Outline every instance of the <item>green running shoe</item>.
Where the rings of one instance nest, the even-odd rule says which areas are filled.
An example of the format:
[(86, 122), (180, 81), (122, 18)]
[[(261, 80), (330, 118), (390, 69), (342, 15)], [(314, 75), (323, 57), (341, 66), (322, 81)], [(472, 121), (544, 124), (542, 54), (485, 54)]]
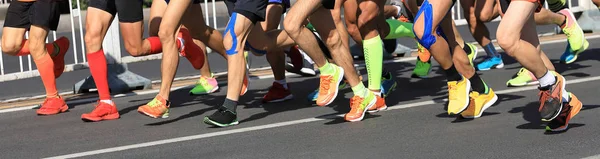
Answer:
[(513, 76), (513, 78), (508, 81), (507, 82), (507, 86), (510, 87), (518, 87), (530, 85), (535, 85), (539, 83), (536, 78), (531, 72), (524, 68), (521, 68), (517, 74)]

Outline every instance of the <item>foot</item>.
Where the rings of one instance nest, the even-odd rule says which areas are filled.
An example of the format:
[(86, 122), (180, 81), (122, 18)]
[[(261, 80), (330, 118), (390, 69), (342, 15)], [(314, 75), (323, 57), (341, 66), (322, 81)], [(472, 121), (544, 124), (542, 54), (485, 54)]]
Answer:
[(485, 59), (476, 66), (477, 70), (483, 71), (492, 69), (496, 69), (503, 68), (504, 66), (503, 61), (500, 55), (492, 57), (486, 57), (486, 59)]
[(54, 115), (60, 113), (65, 112), (69, 109), (67, 105), (62, 97), (58, 96), (59, 97), (52, 97), (46, 98), (41, 107), (35, 112), (39, 115)]
[(510, 87), (517, 87), (531, 85), (536, 85), (539, 83), (535, 77), (535, 75), (526, 69), (525, 68), (521, 68), (518, 73), (513, 76), (513, 78), (507, 81), (507, 86)]
[(414, 78), (426, 78), (431, 71), (432, 67), (431, 62), (431, 55), (429, 51), (420, 45), (418, 45), (418, 56), (417, 58), (415, 67), (413, 71), (412, 76)]
[(381, 92), (383, 97), (386, 97), (396, 88), (397, 84), (395, 80), (390, 72), (386, 72), (388, 73), (384, 73), (382, 78), (381, 85)]
[(236, 125), (240, 123), (237, 120), (237, 114), (230, 110), (224, 107), (220, 107), (218, 110), (211, 115), (204, 118), (203, 122), (209, 125), (211, 125), (221, 127), (226, 127)]
[(346, 115), (345, 113), (344, 119), (351, 122), (360, 121), (363, 119), (367, 110), (374, 106), (377, 101), (377, 100), (374, 93), (370, 92), (363, 98), (362, 98), (356, 95), (350, 99), (350, 104), (351, 110)]
[(563, 76), (556, 74), (556, 80), (555, 84), (544, 87), (540, 87), (539, 97), (540, 105), (539, 110), (541, 118), (542, 116), (542, 121), (550, 121), (556, 118), (560, 114), (563, 107), (563, 100), (562, 95), (565, 88), (566, 81)]
[(467, 109), (461, 113), (461, 116), (465, 118), (477, 118), (481, 117), (481, 116), (485, 110), (494, 104), (495, 104), (498, 98), (491, 88), (489, 88), (489, 92), (486, 94), (481, 94), (475, 91), (472, 91), (469, 96), (470, 96), (470, 100), (469, 105)]
[(565, 27), (562, 29), (566, 36), (568, 40), (568, 44), (567, 48), (561, 57), (561, 62), (567, 64), (573, 63), (577, 59), (578, 55), (584, 51), (589, 47), (589, 43), (585, 37), (583, 31), (578, 24), (575, 17), (572, 12), (568, 9), (562, 9), (559, 13), (565, 16)]
[(470, 61), (471, 66), (474, 66), (473, 62), (477, 56), (478, 50), (478, 49), (475, 45), (470, 43), (465, 43), (467, 44), (463, 47), (469, 47), (471, 51), (472, 52), (467, 53), (468, 57)]
[(275, 82), (273, 82), (272, 86), (267, 93), (263, 98), (262, 102), (265, 103), (270, 103), (281, 102), (292, 99), (294, 97), (293, 96), (290, 91), (289, 88), (289, 84), (285, 84), (288, 86), (287, 90), (282, 84)]
[(567, 130), (569, 121), (576, 115), (578, 114), (582, 107), (582, 102), (579, 100), (577, 98), (574, 94), (570, 93), (569, 92), (570, 101), (563, 104), (563, 108), (561, 112), (558, 117), (557, 117), (553, 120), (546, 126), (546, 130), (549, 131), (555, 131), (553, 132)]
[(331, 75), (327, 75), (321, 74), (320, 77), (319, 92), (316, 103), (319, 106), (324, 106), (328, 105), (334, 101), (337, 96), (339, 87), (338, 87), (343, 80), (342, 80), (344, 76), (344, 70), (343, 68), (331, 63), (332, 67), (336, 68), (335, 69), (334, 73)]
[(51, 44), (52, 45), (54, 46), (54, 52), (49, 54), (54, 54), (51, 56), (54, 63), (54, 72), (55, 78), (57, 78), (61, 76), (64, 71), (65, 65), (64, 58), (67, 51), (68, 51), (70, 42), (69, 42), (68, 38), (64, 37), (61, 37)]
[(447, 82), (448, 86), (449, 103), (448, 104), (448, 114), (450, 115), (459, 114), (465, 110), (468, 107), (470, 99), (469, 98), (469, 92), (471, 89), (471, 84), (469, 80), (467, 78), (463, 77), (464, 78), (460, 81), (451, 81)]
[(375, 94), (376, 102), (372, 107), (368, 109), (369, 114), (370, 113), (374, 113), (380, 111), (387, 110), (388, 106), (386, 105), (384, 97), (383, 97), (380, 95)]
[[(307, 97), (309, 101), (317, 101), (317, 100), (319, 93), (319, 89), (316, 89), (316, 90), (310, 93)], [(345, 80), (342, 81), (338, 87), (338, 89), (342, 89), (346, 87), (347, 83), (347, 81)]]
[(178, 38), (182, 43), (183, 44), (180, 48), (180, 54), (188, 59), (194, 68), (199, 70), (203, 67), (205, 59), (204, 52), (194, 43), (192, 38), (188, 30), (184, 28), (180, 28), (179, 35), (178, 33)]
[(86, 114), (82, 114), (81, 118), (82, 118), (83, 121), (90, 122), (95, 122), (105, 120), (111, 120), (118, 119), (120, 116), (114, 103), (112, 104), (108, 104), (104, 102), (98, 101), (98, 102), (95, 108), (92, 112)]
[(201, 76), (199, 80), (197, 81), (196, 86), (192, 89), (190, 90), (189, 94), (192, 95), (203, 95), (212, 93), (216, 92), (219, 88), (216, 78), (211, 77), (207, 77)]
[(154, 98), (154, 99), (145, 105), (138, 107), (138, 112), (144, 115), (148, 116), (152, 118), (168, 118), (169, 114), (169, 112), (170, 102), (158, 95)]
[[(290, 63), (286, 63), (286, 71), (298, 74), (302, 76), (315, 76), (316, 74), (315, 70), (314, 69), (314, 65), (306, 59), (305, 59), (300, 50), (296, 47), (292, 47), (288, 53), (288, 57), (290, 57), (291, 61)], [(297, 54), (293, 52), (297, 52), (298, 55), (294, 55)], [(295, 56), (299, 56), (300, 57), (295, 57)]]

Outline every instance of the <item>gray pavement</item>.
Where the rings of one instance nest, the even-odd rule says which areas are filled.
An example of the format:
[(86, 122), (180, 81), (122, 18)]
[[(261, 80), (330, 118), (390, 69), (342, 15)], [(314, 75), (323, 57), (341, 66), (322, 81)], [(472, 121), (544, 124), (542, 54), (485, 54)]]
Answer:
[[(399, 88), (386, 99), (391, 110), (369, 115), (364, 121), (352, 123), (344, 122), (342, 118), (336, 115), (347, 112), (350, 89), (346, 88), (334, 103), (327, 107), (318, 107), (305, 100), (306, 95), (317, 87), (318, 78), (292, 78), (288, 80), (295, 96), (294, 100), (278, 104), (263, 104), (259, 101), (273, 81), (269, 79), (251, 80), (248, 94), (241, 98), (238, 110), (240, 125), (227, 128), (214, 128), (201, 123), (201, 119), (212, 112), (223, 100), (225, 91), (205, 96), (187, 96), (188, 88), (176, 90), (171, 94), (172, 100), (171, 117), (164, 119), (150, 119), (135, 112), (137, 107), (151, 100), (155, 94), (139, 95), (114, 99), (123, 117), (118, 120), (86, 124), (79, 119), (80, 115), (93, 109), (93, 103), (70, 104), (70, 112), (52, 116), (35, 116), (35, 110), (0, 113), (0, 158), (38, 158), (83, 153), (85, 158), (579, 158), (600, 154), (600, 140), (596, 135), (600, 128), (597, 124), (600, 119), (598, 92), (600, 72), (594, 66), (600, 66), (600, 55), (595, 53), (600, 50), (600, 39), (591, 39), (590, 44), (591, 48), (582, 54), (576, 63), (568, 65), (556, 64), (557, 68), (569, 81), (577, 83), (567, 85), (568, 90), (574, 92), (584, 103), (584, 109), (571, 122), (571, 130), (559, 134), (545, 133), (537, 112), (537, 93), (534, 87), (522, 88), (507, 88), (504, 83), (521, 67), (509, 57), (504, 57), (506, 66), (502, 69), (480, 72), (490, 87), (499, 93), (499, 102), (487, 111), (481, 119), (463, 120), (445, 114), (444, 108), (446, 95), (445, 80), (438, 66), (433, 68), (434, 76), (428, 79), (410, 79), (414, 61), (390, 63), (384, 66), (395, 73)], [(567, 42), (545, 44), (541, 47), (556, 63)], [(224, 85), (221, 90), (228, 88)]]

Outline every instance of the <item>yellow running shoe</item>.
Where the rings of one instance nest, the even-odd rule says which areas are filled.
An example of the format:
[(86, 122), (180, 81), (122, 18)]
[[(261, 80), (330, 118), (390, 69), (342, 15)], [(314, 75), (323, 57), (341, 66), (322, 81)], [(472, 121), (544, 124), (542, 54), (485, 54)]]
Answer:
[(346, 115), (345, 113), (344, 119), (351, 122), (360, 121), (363, 119), (367, 110), (374, 106), (377, 101), (377, 100), (374, 93), (370, 92), (363, 98), (362, 98), (356, 95), (350, 99), (350, 104), (351, 110)]
[(469, 80), (463, 76), (461, 81), (451, 81), (447, 82), (448, 87), (449, 101), (448, 106), (448, 110), (447, 110), (449, 115), (459, 114), (467, 108), (469, 104), (469, 93), (471, 88), (471, 84)]
[(170, 102), (166, 100), (159, 95), (157, 95), (154, 99), (145, 105), (138, 107), (138, 112), (144, 115), (154, 118), (166, 118), (169, 116), (169, 112)]
[(477, 118), (481, 117), (481, 116), (485, 110), (491, 106), (496, 102), (498, 98), (491, 88), (489, 88), (489, 92), (486, 94), (479, 94), (479, 92), (473, 91), (470, 94), (470, 102), (468, 107), (465, 111), (461, 113), (462, 117), (467, 118)]

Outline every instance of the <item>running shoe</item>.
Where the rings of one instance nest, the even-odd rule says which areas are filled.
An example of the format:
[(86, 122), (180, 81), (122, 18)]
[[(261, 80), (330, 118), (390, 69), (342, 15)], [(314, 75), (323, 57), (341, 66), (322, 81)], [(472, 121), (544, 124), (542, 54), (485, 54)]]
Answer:
[(328, 105), (334, 101), (337, 96), (339, 87), (338, 87), (343, 80), (342, 80), (344, 76), (344, 72), (343, 68), (336, 65), (332, 63), (330, 63), (335, 69), (334, 74), (332, 75), (327, 75), (321, 74), (320, 77), (319, 93), (317, 99), (316, 104), (319, 106), (324, 106)]
[(562, 29), (567, 37), (568, 41), (568, 46), (563, 54), (560, 59), (562, 63), (568, 64), (572, 63), (577, 60), (578, 54), (583, 52), (589, 47), (589, 43), (585, 37), (583, 31), (578, 24), (575, 17), (572, 12), (568, 9), (562, 9), (559, 13), (565, 16), (565, 27)]
[[(548, 8), (553, 12), (557, 12), (565, 7), (566, 3), (566, 0), (547, 0)], [(538, 5), (542, 5), (544, 4), (540, 4)], [(540, 2), (539, 0), (538, 3)]]
[(451, 81), (447, 82), (448, 88), (448, 94), (449, 98), (448, 107), (448, 114), (450, 115), (459, 114), (465, 110), (469, 105), (469, 92), (471, 89), (471, 84), (469, 80), (463, 76), (461, 81)]
[(380, 111), (387, 110), (388, 106), (386, 105), (384, 97), (380, 96), (382, 95), (376, 95), (375, 93), (376, 102), (372, 107), (368, 109), (369, 114), (370, 113), (374, 113)]
[(168, 118), (169, 114), (169, 108), (171, 103), (167, 100), (158, 95), (157, 95), (154, 99), (145, 105), (138, 107), (138, 112), (144, 115), (148, 116), (152, 118)]
[(95, 122), (105, 120), (111, 120), (118, 119), (120, 116), (118, 111), (114, 103), (112, 104), (104, 103), (106, 102), (97, 101), (97, 104), (92, 112), (86, 114), (82, 114), (81, 117), (82, 120), (88, 122)]
[(268, 91), (267, 93), (263, 98), (262, 102), (265, 103), (270, 103), (281, 102), (292, 99), (293, 97), (289, 89), (290, 88), (288, 83), (287, 85), (288, 87), (288, 89), (284, 88), (285, 87), (281, 84), (276, 82), (273, 82), (272, 86)]
[(469, 47), (471, 51), (470, 53), (467, 53), (468, 57), (470, 61), (471, 66), (474, 66), (473, 62), (476, 58), (477, 57), (478, 49), (475, 45), (470, 43), (466, 43), (465, 47)]
[(248, 84), (249, 70), (247, 69), (243, 79), (242, 87), (241, 89), (240, 96), (242, 96), (247, 93), (248, 89)]
[(582, 103), (574, 94), (570, 93), (569, 92), (570, 101), (563, 104), (563, 108), (561, 112), (558, 117), (557, 117), (553, 120), (546, 126), (546, 130), (549, 131), (555, 131), (553, 132), (567, 130), (569, 121), (576, 115), (578, 114), (582, 107)]
[(67, 105), (62, 97), (58, 96), (59, 97), (54, 97), (46, 98), (44, 102), (43, 102), (41, 106), (36, 112), (39, 115), (52, 115), (60, 113), (65, 112), (69, 109), (68, 105)]
[[(310, 93), (307, 98), (308, 98), (309, 101), (317, 101), (317, 100), (319, 93), (319, 89), (316, 89), (316, 90)], [(338, 89), (342, 89), (346, 87), (347, 83), (348, 84), (346, 80), (343, 80), (338, 87)]]
[(289, 51), (285, 51), (286, 55), (290, 58), (292, 66), (291, 70), (287, 70), (290, 72), (299, 72), (303, 65), (303, 57), (299, 50), (298, 46), (296, 45), (295, 45), (291, 47), (290, 46)]
[(558, 74), (555, 74), (556, 78), (555, 84), (544, 87), (540, 87), (539, 97), (540, 105), (539, 110), (541, 118), (542, 116), (542, 121), (550, 121), (554, 119), (559, 115), (562, 110), (563, 106), (563, 101), (562, 94), (565, 88), (565, 81), (564, 77)]
[(346, 115), (345, 113), (344, 119), (351, 122), (360, 121), (363, 119), (365, 114), (367, 110), (374, 106), (377, 101), (375, 94), (369, 91), (369, 92), (366, 97), (362, 98), (356, 95), (351, 98), (350, 100), (350, 104), (351, 110)]
[(507, 84), (508, 87), (517, 87), (531, 85), (535, 85), (539, 84), (539, 83), (536, 78), (535, 75), (526, 69), (525, 68), (521, 68), (518, 73), (514, 75), (512, 79), (508, 80), (506, 84)]
[(291, 63), (286, 63), (286, 71), (298, 74), (302, 76), (316, 76), (316, 71), (315, 71), (313, 63), (310, 62), (308, 58), (307, 60), (306, 57), (302, 55), (302, 50), (298, 49), (301, 61), (301, 65), (293, 64), (293, 59)]
[(383, 97), (387, 97), (392, 91), (394, 91), (397, 85), (397, 84), (391, 73), (386, 71), (383, 75), (381, 83), (381, 92)]
[(465, 118), (477, 118), (481, 117), (481, 116), (485, 110), (494, 104), (495, 104), (498, 98), (491, 88), (489, 88), (489, 92), (486, 94), (480, 94), (479, 92), (473, 91), (470, 94), (470, 100), (469, 105), (466, 110), (461, 113), (461, 116)]
[(418, 56), (417, 58), (415, 67), (412, 74), (412, 78), (426, 78), (431, 71), (432, 67), (431, 60), (431, 55), (429, 51), (419, 44), (417, 43)]
[(196, 45), (193, 41), (188, 30), (184, 28), (180, 28), (180, 30), (178, 34), (178, 38), (182, 41), (183, 46), (181, 47), (184, 49), (180, 49), (180, 55), (186, 57), (190, 62), (195, 69), (200, 69), (203, 67), (205, 58), (204, 53), (199, 46)]
[(499, 56), (490, 57), (486, 57), (486, 59), (485, 59), (476, 66), (477, 70), (483, 71), (492, 69), (496, 69), (503, 68), (504, 66), (503, 61), (501, 57), (501, 55), (497, 55)]
[(189, 94), (192, 95), (203, 95), (212, 93), (216, 92), (219, 88), (216, 78), (213, 78), (212, 74), (211, 73), (211, 77), (207, 77), (201, 76), (199, 80), (197, 81), (196, 86), (189, 91)]
[(66, 37), (62, 36), (52, 43), (46, 45), (53, 45), (54, 50), (51, 54), (52, 59), (54, 63), (54, 72), (55, 78), (57, 78), (61, 76), (64, 71), (65, 65), (64, 59), (65, 55), (69, 48), (70, 41)]
[(203, 122), (209, 125), (212, 125), (220, 127), (226, 127), (235, 125), (239, 124), (236, 113), (224, 107), (220, 107), (218, 110), (211, 115), (204, 118)]

